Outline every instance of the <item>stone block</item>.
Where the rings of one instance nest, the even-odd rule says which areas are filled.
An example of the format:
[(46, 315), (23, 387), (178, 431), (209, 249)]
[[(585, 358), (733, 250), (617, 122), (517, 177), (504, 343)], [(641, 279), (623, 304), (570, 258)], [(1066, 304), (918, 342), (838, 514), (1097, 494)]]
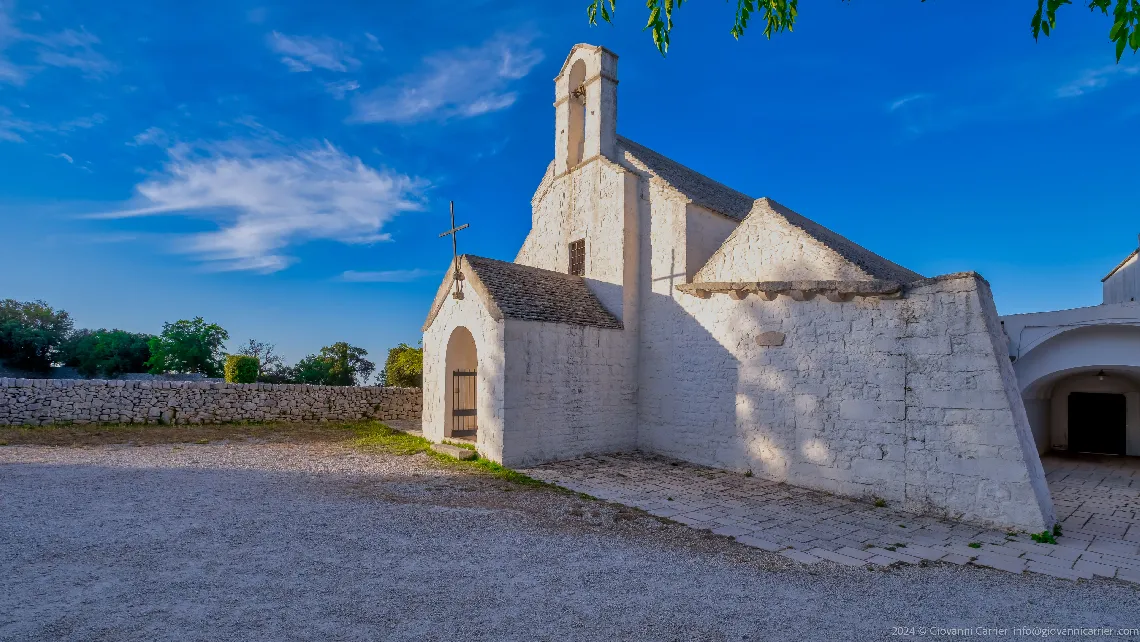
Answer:
[(451, 444), (437, 443), (431, 445), (431, 449), (436, 452), (452, 457), (459, 460), (474, 460), (477, 456), (477, 452)]

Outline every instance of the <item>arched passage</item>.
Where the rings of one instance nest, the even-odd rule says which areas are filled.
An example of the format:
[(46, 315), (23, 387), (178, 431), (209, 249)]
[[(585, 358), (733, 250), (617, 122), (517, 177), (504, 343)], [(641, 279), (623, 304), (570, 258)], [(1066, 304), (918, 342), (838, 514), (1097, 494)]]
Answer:
[(1059, 332), (1036, 344), (1014, 363), (1026, 411), (1039, 452), (1044, 453), (1051, 449), (1114, 454), (1140, 455), (1140, 368), (1130, 364), (1140, 363), (1140, 328), (1130, 325), (1116, 324), (1087, 326)]
[(454, 438), (475, 440), (478, 427), (477, 403), (478, 357), (476, 344), (472, 334), (466, 327), (458, 326), (452, 331), (447, 344), (444, 369), (445, 389), (444, 435)]

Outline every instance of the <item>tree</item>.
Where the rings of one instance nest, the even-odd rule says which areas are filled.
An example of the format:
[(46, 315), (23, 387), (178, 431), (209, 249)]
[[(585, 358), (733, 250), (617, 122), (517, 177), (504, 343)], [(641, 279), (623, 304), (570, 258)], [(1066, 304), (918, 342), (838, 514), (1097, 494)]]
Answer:
[(260, 372), (256, 380), (265, 383), (290, 383), (294, 376), (292, 369), (286, 366), (281, 356), (275, 353), (275, 344), (250, 339), (247, 344), (238, 350), (237, 354), (257, 358), (260, 364)]
[(423, 375), (423, 348), (413, 348), (401, 342), (397, 347), (390, 349), (388, 355), (382, 375), (382, 385), (402, 387), (422, 387)]
[(19, 302), (11, 298), (0, 302), (0, 359), (4, 359), (9, 366), (28, 370), (45, 371), (49, 370), (58, 353), (58, 349), (72, 330), (72, 322), (67, 312), (60, 310), (55, 310), (43, 301)]
[(331, 364), (327, 361), (316, 355), (311, 354), (300, 360), (291, 370), (291, 382), (314, 385), (330, 385), (330, 374)]
[(375, 369), (375, 364), (364, 358), (368, 354), (365, 349), (349, 345), (345, 342), (338, 342), (330, 346), (322, 347), (320, 357), (330, 363), (329, 374), (329, 385), (337, 385), (348, 386), (357, 384), (364, 385)]
[(375, 369), (375, 364), (365, 358), (368, 353), (362, 348), (352, 346), (344, 342), (337, 342), (330, 346), (323, 347), (318, 355), (309, 355), (297, 363), (292, 370), (292, 380), (298, 383), (341, 386), (364, 385)]
[[(764, 36), (770, 39), (773, 34), (792, 30), (798, 14), (798, 0), (737, 0), (734, 24), (729, 33), (738, 40), (746, 29), (752, 16), (763, 11)], [(1082, 0), (1094, 12), (1098, 10), (1112, 18), (1113, 22), (1109, 32), (1109, 40), (1114, 43), (1117, 63), (1127, 47), (1136, 52), (1140, 47), (1140, 0)], [(661, 54), (666, 55), (670, 42), (670, 34), (673, 28), (673, 12), (683, 4), (684, 0), (647, 0), (646, 5), (649, 11), (649, 18), (645, 28), (650, 30), (655, 44)], [(1056, 27), (1056, 12), (1062, 6), (1072, 4), (1071, 0), (1037, 0), (1037, 8), (1029, 26), (1036, 41), (1041, 33), (1048, 37)], [(612, 23), (617, 0), (590, 0), (587, 9), (589, 23), (596, 26), (599, 15), (604, 22)]]
[(151, 373), (200, 373), (210, 377), (221, 377), (223, 373), (223, 344), (229, 337), (228, 333), (217, 324), (208, 324), (200, 317), (196, 317), (192, 320), (180, 320), (175, 323), (165, 323), (161, 335), (153, 338), (148, 342), (151, 356), (147, 363)]
[(75, 367), (82, 376), (89, 378), (99, 376), (112, 378), (122, 373), (143, 372), (150, 357), (149, 341), (155, 337), (151, 335), (132, 333), (120, 330), (84, 330), (74, 332), (61, 347), (60, 352), (64, 365)]

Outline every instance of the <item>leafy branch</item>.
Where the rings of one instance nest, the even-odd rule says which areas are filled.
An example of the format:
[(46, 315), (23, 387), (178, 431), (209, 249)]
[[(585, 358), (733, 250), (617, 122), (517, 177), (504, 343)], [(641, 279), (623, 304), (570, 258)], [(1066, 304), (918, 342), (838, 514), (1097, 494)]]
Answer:
[[(762, 11), (764, 24), (763, 35), (769, 39), (775, 34), (784, 31), (792, 32), (798, 13), (798, 0), (736, 0), (735, 21), (729, 33), (738, 40), (748, 27), (751, 18)], [(1112, 15), (1113, 24), (1109, 32), (1109, 40), (1114, 43), (1117, 63), (1125, 51), (1130, 48), (1134, 53), (1140, 50), (1140, 0), (1087, 0), (1090, 11), (1100, 10), (1104, 15)], [(644, 29), (651, 32), (655, 46), (663, 56), (668, 51), (673, 23), (673, 12), (683, 4), (684, 0), (646, 0), (649, 17)], [(1032, 35), (1036, 41), (1042, 33), (1048, 37), (1056, 27), (1056, 12), (1062, 6), (1072, 4), (1072, 0), (1037, 0), (1037, 9), (1031, 21)], [(596, 26), (599, 19), (612, 24), (616, 9), (616, 0), (589, 0), (587, 15), (590, 24)]]

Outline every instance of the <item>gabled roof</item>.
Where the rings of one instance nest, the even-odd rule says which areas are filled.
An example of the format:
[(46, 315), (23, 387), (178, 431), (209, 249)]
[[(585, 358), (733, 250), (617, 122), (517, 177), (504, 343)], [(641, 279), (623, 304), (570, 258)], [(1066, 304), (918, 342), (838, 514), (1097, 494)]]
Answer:
[[(622, 329), (622, 323), (606, 309), (590, 290), (582, 277), (471, 255), (461, 255), (459, 259), (461, 269), (470, 288), (464, 288), (468, 296), (474, 291), (482, 300), (492, 317), (497, 320), (504, 318), (614, 329)], [(454, 281), (453, 270), (449, 270), (439, 290), (423, 329), (427, 330), (453, 288)]]
[(657, 176), (690, 199), (693, 203), (734, 219), (742, 220), (750, 213), (754, 202), (753, 198), (686, 167), (650, 149), (621, 136), (617, 136), (619, 151), (625, 160), (637, 168)]
[(922, 279), (921, 275), (886, 259), (821, 225), (767, 198), (757, 199), (749, 215), (731, 234), (693, 278), (698, 282), (792, 280), (814, 279), (819, 280), (877, 280), (904, 283)]
[(1131, 261), (1135, 257), (1140, 253), (1140, 248), (1132, 252), (1113, 268), (1106, 276), (1102, 278), (1102, 282), (1105, 282)]

